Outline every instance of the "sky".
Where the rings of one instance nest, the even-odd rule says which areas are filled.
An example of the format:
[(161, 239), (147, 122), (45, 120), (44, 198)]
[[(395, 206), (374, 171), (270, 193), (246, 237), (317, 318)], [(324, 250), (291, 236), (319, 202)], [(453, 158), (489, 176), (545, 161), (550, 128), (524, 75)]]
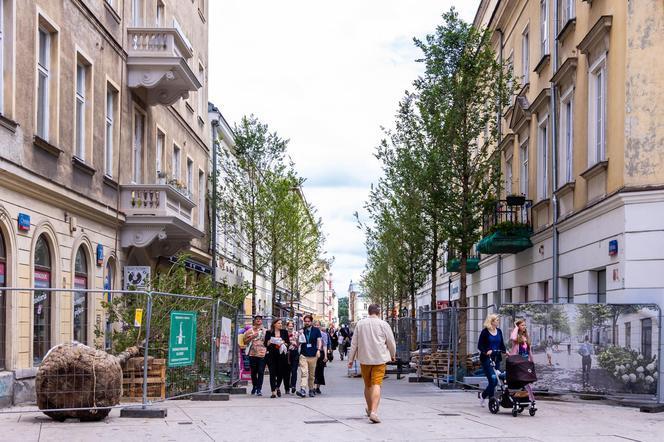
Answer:
[(334, 288), (339, 296), (345, 296), (351, 280), (359, 282), (366, 260), (364, 238), (353, 215), (357, 210), (366, 219), (363, 207), (371, 187), (380, 177), (380, 164), (373, 155), (383, 135), (381, 127), (391, 128), (398, 102), (422, 70), (421, 64), (415, 62), (421, 53), (413, 44), (413, 37), (422, 38), (442, 22), (441, 15), (453, 5), (465, 20), (472, 21), (480, 0), (339, 0), (332, 2), (308, 0), (213, 0), (209, 2), (209, 97), (232, 126), (244, 115), (254, 114), (282, 137), (290, 140), (288, 150), (299, 174), (306, 179), (303, 187), (306, 199), (316, 207), (324, 227), (326, 258), (334, 257), (332, 276)]

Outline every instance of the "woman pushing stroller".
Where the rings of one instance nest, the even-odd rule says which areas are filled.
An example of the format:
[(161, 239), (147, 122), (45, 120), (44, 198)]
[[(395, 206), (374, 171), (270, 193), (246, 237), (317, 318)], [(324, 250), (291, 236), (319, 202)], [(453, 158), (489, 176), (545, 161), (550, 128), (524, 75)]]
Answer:
[(495, 389), (498, 384), (498, 379), (495, 371), (493, 365), (498, 368), (502, 359), (501, 353), (506, 353), (506, 348), (504, 342), (502, 331), (498, 328), (499, 322), (499, 316), (496, 314), (489, 314), (484, 322), (484, 328), (480, 334), (478, 342), (478, 349), (480, 353), (480, 360), (483, 370), (488, 381), (487, 387), (480, 394), (478, 391), (478, 397), (481, 401), (481, 406), (484, 406), (486, 399), (494, 397)]
[[(515, 322), (515, 327), (511, 333), (510, 340), (512, 345), (509, 354), (511, 356), (518, 355), (526, 359), (531, 362), (534, 362), (532, 357), (531, 348), (531, 342), (528, 333), (525, 319), (520, 319)], [(529, 400), (531, 401), (531, 406), (535, 407), (535, 400), (531, 385), (527, 383), (524, 387), (528, 393)]]

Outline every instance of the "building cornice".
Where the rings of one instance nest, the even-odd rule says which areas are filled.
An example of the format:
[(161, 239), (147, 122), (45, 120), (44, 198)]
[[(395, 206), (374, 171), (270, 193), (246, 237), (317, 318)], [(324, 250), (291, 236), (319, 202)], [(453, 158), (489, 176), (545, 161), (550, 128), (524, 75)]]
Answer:
[(39, 175), (3, 158), (0, 158), (0, 186), (10, 189), (27, 196), (61, 208), (67, 211), (85, 218), (93, 220), (107, 226), (114, 227), (119, 223), (124, 223), (126, 219), (125, 215), (114, 207), (102, 203), (91, 198), (87, 195), (64, 187), (60, 184), (45, 178)]
[[(607, 37), (612, 25), (612, 16), (608, 15), (600, 17), (583, 39), (577, 46), (581, 53), (586, 54), (590, 53), (593, 49), (597, 47), (599, 43)], [(605, 46), (609, 46), (605, 44)]]

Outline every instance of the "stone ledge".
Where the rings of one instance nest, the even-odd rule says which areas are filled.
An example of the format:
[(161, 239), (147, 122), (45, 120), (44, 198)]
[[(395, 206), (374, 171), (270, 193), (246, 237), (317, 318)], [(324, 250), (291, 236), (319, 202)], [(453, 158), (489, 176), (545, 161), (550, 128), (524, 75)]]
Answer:
[(25, 368), (17, 369), (14, 371), (14, 375), (17, 380), (36, 377), (37, 372), (39, 368), (33, 367), (31, 368)]

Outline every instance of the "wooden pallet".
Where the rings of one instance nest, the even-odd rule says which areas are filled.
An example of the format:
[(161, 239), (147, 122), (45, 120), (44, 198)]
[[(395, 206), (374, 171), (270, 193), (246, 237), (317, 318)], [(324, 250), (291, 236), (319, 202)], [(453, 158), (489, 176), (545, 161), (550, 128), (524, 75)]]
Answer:
[[(144, 357), (137, 357), (129, 359), (123, 368), (123, 389), (122, 400), (132, 402), (137, 402), (142, 401), (143, 391), (143, 369)], [(162, 400), (166, 398), (166, 360), (149, 357), (148, 362), (147, 392), (148, 400)]]

